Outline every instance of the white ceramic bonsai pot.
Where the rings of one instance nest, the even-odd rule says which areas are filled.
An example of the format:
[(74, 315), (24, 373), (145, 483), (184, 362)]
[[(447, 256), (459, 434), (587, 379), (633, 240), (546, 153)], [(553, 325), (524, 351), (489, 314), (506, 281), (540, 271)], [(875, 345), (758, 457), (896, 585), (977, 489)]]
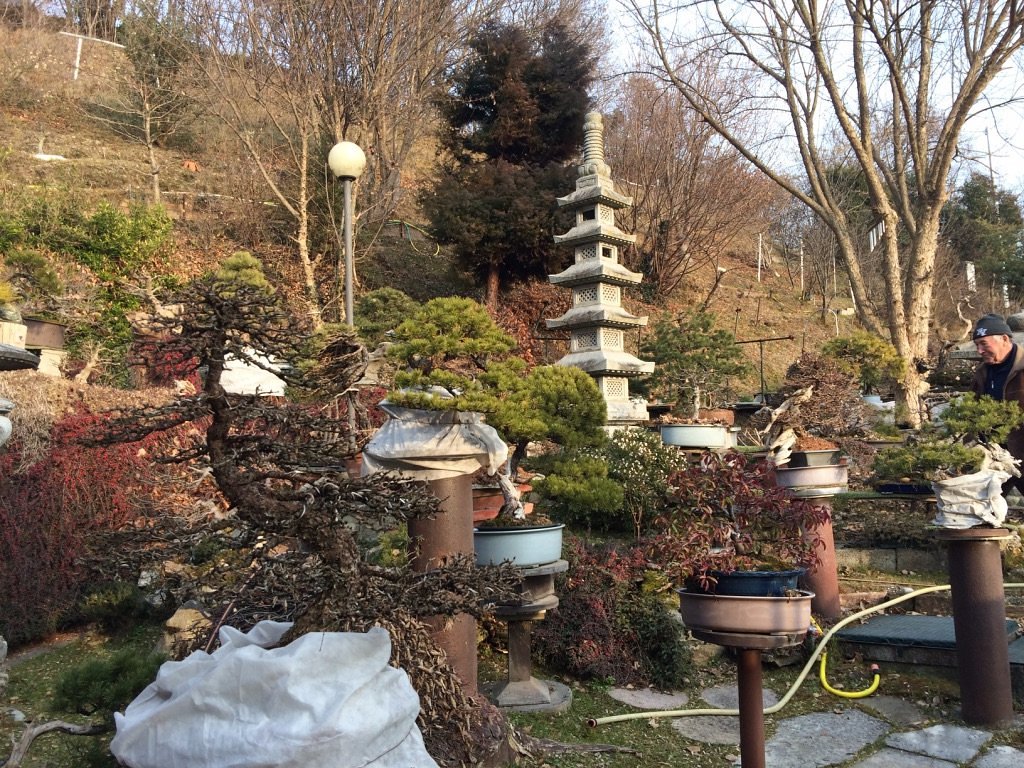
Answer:
[(495, 565), (509, 561), (520, 567), (531, 567), (554, 562), (560, 559), (564, 524), (559, 524), (543, 526), (496, 528), (479, 528), (474, 530), (474, 547), (477, 565)]
[(810, 626), (813, 592), (798, 590), (791, 595), (780, 597), (760, 597), (711, 594), (680, 589), (678, 593), (680, 601), (680, 612), (684, 623), (689, 629), (723, 633), (776, 634), (792, 635), (805, 633)]
[(689, 424), (662, 424), (660, 430), (663, 444), (686, 448), (709, 448), (714, 449), (735, 447), (736, 443), (735, 436), (736, 429), (723, 424), (712, 424), (693, 423)]
[(788, 467), (784, 466), (776, 469), (776, 481), (779, 486), (789, 488), (846, 486), (848, 481), (848, 467), (846, 463), (839, 464), (827, 464), (818, 466)]

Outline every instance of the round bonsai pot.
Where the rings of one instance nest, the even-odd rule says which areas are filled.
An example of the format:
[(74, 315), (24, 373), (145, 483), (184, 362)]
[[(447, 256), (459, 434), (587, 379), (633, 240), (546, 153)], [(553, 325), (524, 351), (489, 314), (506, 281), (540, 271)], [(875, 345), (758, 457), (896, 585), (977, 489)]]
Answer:
[(496, 565), (509, 560), (519, 567), (530, 567), (554, 562), (560, 559), (564, 524), (554, 524), (545, 526), (478, 528), (474, 530), (474, 547), (477, 565)]
[(809, 629), (811, 616), (811, 602), (815, 594), (805, 590), (796, 591), (793, 595), (778, 597), (763, 597), (710, 594), (680, 589), (678, 593), (680, 602), (680, 612), (684, 623), (689, 629), (723, 633), (774, 634), (803, 634)]
[(745, 596), (765, 596), (780, 597), (798, 589), (798, 581), (806, 569), (789, 569), (780, 571), (735, 571), (729, 572), (711, 571), (716, 582), (709, 591), (718, 595)]
[(779, 486), (789, 488), (846, 486), (848, 481), (848, 468), (846, 463), (832, 465), (793, 467), (779, 467), (776, 471), (776, 481)]

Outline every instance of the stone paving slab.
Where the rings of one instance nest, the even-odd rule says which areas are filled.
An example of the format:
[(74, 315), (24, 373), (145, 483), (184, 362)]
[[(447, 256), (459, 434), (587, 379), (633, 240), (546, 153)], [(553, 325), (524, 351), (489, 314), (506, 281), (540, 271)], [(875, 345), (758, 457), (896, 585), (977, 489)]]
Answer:
[[(738, 684), (726, 684), (706, 689), (700, 693), (701, 698), (711, 706), (720, 709), (736, 709), (739, 705)], [(779, 700), (778, 695), (770, 689), (765, 688), (762, 692), (764, 707), (774, 706)]]
[(953, 725), (942, 724), (916, 731), (892, 734), (886, 740), (886, 745), (906, 751), (959, 763), (967, 762), (977, 756), (981, 749), (992, 737), (991, 733)]
[(765, 747), (765, 764), (774, 768), (815, 768), (842, 764), (889, 732), (890, 726), (883, 721), (858, 710), (850, 710), (839, 713), (813, 713), (783, 720), (778, 725), (774, 736), (769, 739)]
[(1019, 768), (1024, 765), (1024, 752), (1015, 748), (1003, 745), (998, 745), (988, 750), (973, 764), (974, 768)]
[(854, 764), (851, 768), (956, 768), (956, 763), (889, 748), (885, 748)]
[(882, 695), (875, 695), (862, 699), (862, 704), (868, 707), (889, 721), (901, 726), (911, 726), (923, 723), (925, 718), (920, 709), (914, 704), (898, 697)]
[(641, 709), (658, 711), (663, 710), (675, 710), (684, 708), (688, 702), (688, 695), (683, 692), (671, 692), (667, 693), (646, 689), (612, 688), (609, 692), (609, 696), (619, 702)]
[(684, 738), (709, 744), (736, 745), (740, 744), (740, 729), (738, 716), (690, 716), (672, 719), (672, 728)]

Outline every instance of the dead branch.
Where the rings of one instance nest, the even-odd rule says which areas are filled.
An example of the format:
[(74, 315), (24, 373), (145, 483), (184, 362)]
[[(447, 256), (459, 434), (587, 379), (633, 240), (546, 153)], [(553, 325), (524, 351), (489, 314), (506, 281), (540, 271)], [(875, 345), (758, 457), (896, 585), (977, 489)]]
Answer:
[(31, 725), (26, 729), (19, 740), (15, 745), (9, 758), (0, 764), (4, 768), (20, 768), (34, 740), (47, 733), (54, 731), (58, 731), (77, 736), (94, 735), (107, 731), (107, 726), (100, 724), (87, 724), (81, 725), (59, 720), (54, 720)]

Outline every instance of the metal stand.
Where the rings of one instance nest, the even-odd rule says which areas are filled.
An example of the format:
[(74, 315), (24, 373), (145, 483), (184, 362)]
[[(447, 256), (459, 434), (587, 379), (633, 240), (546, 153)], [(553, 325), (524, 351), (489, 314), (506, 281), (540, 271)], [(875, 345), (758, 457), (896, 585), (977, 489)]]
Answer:
[(486, 684), (483, 691), (499, 708), (516, 711), (536, 711), (561, 712), (568, 708), (572, 699), (571, 689), (561, 683), (537, 679), (532, 676), (531, 635), (533, 621), (543, 620), (547, 611), (558, 606), (558, 597), (554, 593), (554, 575), (569, 570), (567, 561), (559, 560), (552, 563), (522, 569), (523, 581), (520, 604), (498, 605), (495, 614), (508, 623), (508, 676), (506, 682)]
[(937, 536), (948, 545), (948, 563), (958, 664), (958, 673), (963, 720), (970, 724), (996, 727), (1008, 724), (1014, 717), (1006, 622), (1005, 599), (999, 542), (1010, 537), (1010, 530), (1003, 528), (976, 527), (962, 530), (944, 529)]
[(705, 642), (736, 648), (738, 656), (738, 680), (741, 765), (745, 768), (766, 768), (764, 748), (765, 743), (761, 652), (799, 644), (806, 633), (778, 635), (691, 630), (694, 637)]

